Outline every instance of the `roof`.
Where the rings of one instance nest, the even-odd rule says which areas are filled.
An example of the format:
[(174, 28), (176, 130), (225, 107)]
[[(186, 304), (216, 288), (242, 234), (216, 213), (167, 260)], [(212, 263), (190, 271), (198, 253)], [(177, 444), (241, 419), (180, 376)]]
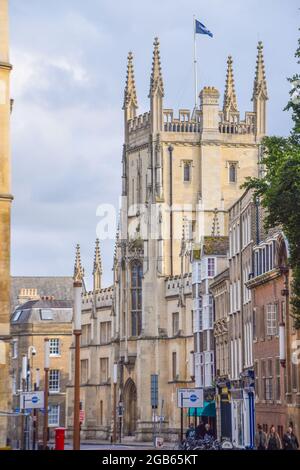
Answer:
[(73, 278), (71, 277), (56, 276), (50, 277), (45, 277), (35, 276), (31, 277), (23, 276), (15, 276), (11, 278), (11, 307), (13, 311), (19, 303), (18, 299), (21, 289), (37, 289), (37, 293), (39, 297), (52, 297), (58, 300), (71, 300), (73, 297)]
[[(49, 299), (45, 300), (30, 300), (17, 307), (12, 316), (12, 326), (21, 323), (45, 323), (46, 321), (54, 323), (71, 323), (73, 314), (72, 301), (68, 300), (58, 300)], [(45, 318), (42, 318), (43, 312), (44, 309)]]

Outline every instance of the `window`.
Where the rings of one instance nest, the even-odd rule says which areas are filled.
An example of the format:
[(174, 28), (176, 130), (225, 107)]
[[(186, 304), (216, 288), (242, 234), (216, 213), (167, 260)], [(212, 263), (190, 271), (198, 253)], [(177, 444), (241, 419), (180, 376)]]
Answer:
[(297, 391), (297, 382), (298, 364), (294, 361), (296, 360), (292, 360), (291, 371), (291, 375), (292, 389), (293, 391)]
[(53, 311), (50, 309), (40, 309), (40, 316), (41, 320), (53, 320)]
[(254, 366), (255, 385), (255, 393), (258, 399), (259, 399), (260, 395), (259, 394), (259, 378), (258, 363), (259, 362), (255, 361)]
[(142, 326), (142, 266), (140, 263), (133, 263), (131, 271), (131, 332), (132, 336), (138, 336), (141, 334)]
[(184, 165), (184, 182), (190, 182), (191, 180), (191, 164), (189, 162), (185, 162)]
[(86, 345), (90, 344), (91, 340), (91, 325), (89, 324), (84, 324), (86, 325), (82, 325), (81, 343), (81, 345)]
[(48, 423), (49, 427), (59, 427), (60, 423), (60, 406), (51, 404), (49, 408), (48, 419)]
[(111, 322), (100, 322), (100, 344), (104, 344), (109, 342), (111, 338)]
[(265, 400), (266, 400), (266, 367), (265, 360), (261, 360), (261, 379), (262, 385), (261, 389), (262, 393), (262, 399)]
[(278, 311), (278, 305), (276, 304), (268, 304), (267, 307), (267, 336), (274, 336), (278, 335), (278, 314), (277, 309)]
[(172, 354), (172, 379), (175, 381), (177, 378), (177, 354), (178, 353), (174, 352)]
[(235, 163), (230, 163), (229, 166), (229, 182), (232, 183), (236, 183), (237, 181), (237, 164)]
[(50, 356), (59, 356), (60, 354), (60, 340), (56, 338), (54, 338), (49, 340), (49, 348)]
[(174, 312), (172, 315), (172, 332), (173, 336), (177, 335), (179, 331), (179, 312)]
[(12, 359), (16, 359), (18, 356), (18, 340), (13, 340), (12, 345)]
[(273, 362), (271, 358), (269, 358), (267, 362), (268, 370), (268, 376), (266, 379), (266, 400), (272, 400), (273, 398)]
[(100, 358), (100, 383), (107, 382), (109, 379), (109, 359), (107, 358)]
[(278, 357), (277, 356), (275, 365), (276, 369), (276, 378), (275, 399), (278, 401), (282, 400), (281, 399), (281, 389), (280, 372), (280, 358)]
[(208, 277), (214, 277), (215, 275), (215, 258), (208, 258)]
[(17, 322), (20, 318), (23, 312), (23, 310), (18, 310), (14, 315), (12, 322), (13, 320), (13, 322)]
[(49, 372), (49, 391), (52, 392), (59, 392), (60, 390), (60, 371), (51, 369)]
[(81, 384), (84, 384), (88, 382), (88, 361), (86, 358), (85, 360), (81, 360), (81, 367), (80, 371), (81, 377)]
[(100, 425), (103, 425), (103, 402), (101, 399), (100, 404)]
[(209, 295), (209, 311), (208, 326), (211, 330), (213, 327), (213, 296), (211, 295)]

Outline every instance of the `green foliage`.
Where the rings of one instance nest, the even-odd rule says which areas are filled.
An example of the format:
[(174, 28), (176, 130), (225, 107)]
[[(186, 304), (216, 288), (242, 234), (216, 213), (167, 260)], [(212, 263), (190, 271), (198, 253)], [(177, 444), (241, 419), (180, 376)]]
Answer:
[[(300, 75), (296, 74), (288, 80), (292, 85), (289, 102), (285, 109), (291, 111), (294, 125), (291, 135), (287, 138), (273, 136), (264, 138), (262, 142), (262, 163), (264, 170), (263, 175), (259, 178), (247, 178), (246, 182), (243, 187), (254, 190), (254, 197), (259, 199), (261, 204), (266, 210), (265, 225), (267, 229), (277, 226), (281, 227), (288, 240), (290, 253), (289, 264), (293, 271), (293, 278), (291, 298), (295, 327), (300, 329)], [(296, 55), (298, 64), (300, 64), (300, 39)]]

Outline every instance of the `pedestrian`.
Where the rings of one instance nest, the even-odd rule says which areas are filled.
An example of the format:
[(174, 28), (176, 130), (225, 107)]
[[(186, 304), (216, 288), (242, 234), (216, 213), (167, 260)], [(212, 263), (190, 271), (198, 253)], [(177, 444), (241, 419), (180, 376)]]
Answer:
[(282, 447), (280, 438), (278, 434), (275, 429), (275, 425), (271, 425), (269, 433), (267, 437), (267, 445), (266, 443), (267, 450), (280, 450)]
[(193, 423), (192, 422), (186, 432), (186, 439), (194, 439), (195, 437), (195, 428)]
[(299, 449), (299, 443), (297, 437), (294, 433), (293, 430), (293, 428), (290, 424), (289, 426), (286, 433), (284, 434), (283, 439), (283, 449), (286, 450), (295, 450)]
[(257, 450), (266, 450), (267, 437), (265, 432), (264, 432), (262, 427), (261, 424), (258, 424), (257, 427), (257, 431), (255, 435), (255, 446)]
[(205, 436), (212, 437), (214, 437), (213, 430), (212, 432), (211, 426), (208, 422), (206, 425), (205, 423)]
[(195, 439), (199, 440), (204, 438), (205, 431), (205, 427), (203, 422), (201, 420), (198, 426), (197, 426), (195, 431), (196, 433)]

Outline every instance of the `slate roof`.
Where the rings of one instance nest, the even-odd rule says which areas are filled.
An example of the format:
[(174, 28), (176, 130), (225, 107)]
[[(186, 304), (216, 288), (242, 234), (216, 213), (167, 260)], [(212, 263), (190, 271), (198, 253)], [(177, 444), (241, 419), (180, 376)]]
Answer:
[(53, 277), (43, 277), (35, 276), (31, 277), (23, 276), (13, 276), (11, 279), (11, 307), (13, 312), (18, 304), (18, 296), (22, 288), (29, 289), (37, 289), (37, 294), (41, 297), (52, 297), (57, 300), (72, 300), (73, 296), (73, 281), (72, 277), (59, 277), (61, 276)]

